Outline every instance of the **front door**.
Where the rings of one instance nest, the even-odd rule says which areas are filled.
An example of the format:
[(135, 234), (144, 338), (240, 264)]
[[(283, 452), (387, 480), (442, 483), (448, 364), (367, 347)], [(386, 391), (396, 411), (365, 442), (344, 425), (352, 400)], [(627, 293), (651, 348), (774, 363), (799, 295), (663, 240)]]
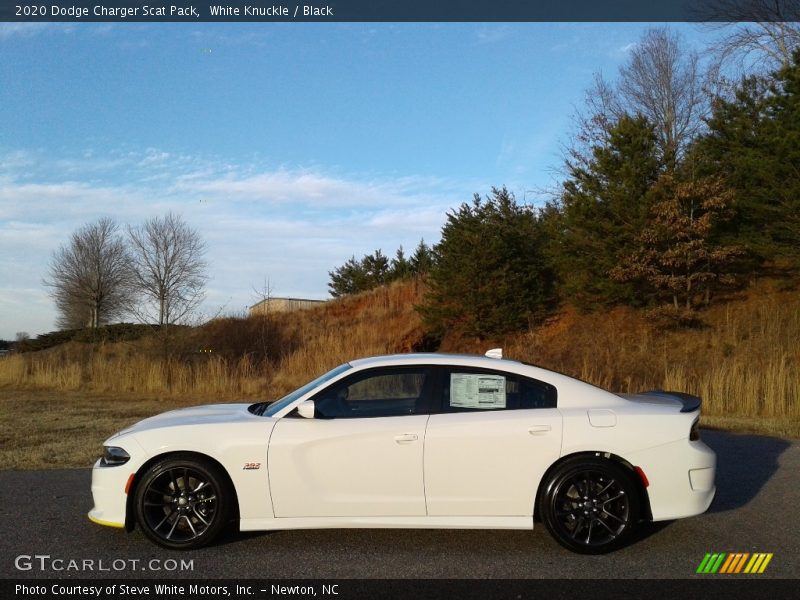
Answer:
[(426, 515), (423, 479), (423, 450), (433, 376), (431, 369), (423, 367), (373, 368), (354, 374), (330, 386), (314, 396), (315, 419), (307, 419), (291, 413), (277, 422), (270, 439), (268, 454), (269, 477), (275, 517), (417, 516)]

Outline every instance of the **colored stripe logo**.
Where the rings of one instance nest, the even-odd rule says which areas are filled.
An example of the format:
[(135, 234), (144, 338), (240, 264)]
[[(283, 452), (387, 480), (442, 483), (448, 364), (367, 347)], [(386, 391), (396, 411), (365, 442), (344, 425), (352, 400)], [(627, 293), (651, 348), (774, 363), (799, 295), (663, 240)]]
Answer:
[(706, 553), (704, 558), (698, 567), (696, 573), (701, 574), (757, 574), (764, 573), (769, 563), (773, 557), (773, 553)]

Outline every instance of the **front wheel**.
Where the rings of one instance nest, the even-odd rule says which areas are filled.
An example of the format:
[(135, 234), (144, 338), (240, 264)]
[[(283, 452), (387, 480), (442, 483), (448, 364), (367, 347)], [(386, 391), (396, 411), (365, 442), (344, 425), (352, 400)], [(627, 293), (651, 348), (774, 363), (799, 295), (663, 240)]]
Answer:
[(137, 522), (146, 536), (161, 546), (172, 549), (194, 549), (207, 545), (218, 536), (227, 523), (232, 499), (225, 475), (218, 466), (210, 462), (191, 455), (176, 455), (156, 463), (145, 472), (137, 487), (135, 497), (135, 510)]
[(539, 512), (546, 527), (558, 543), (575, 552), (587, 554), (599, 554), (609, 552), (621, 546), (631, 534), (639, 517), (639, 499), (633, 480), (627, 470), (611, 461), (591, 458), (576, 458), (561, 465), (548, 479), (540, 499)]

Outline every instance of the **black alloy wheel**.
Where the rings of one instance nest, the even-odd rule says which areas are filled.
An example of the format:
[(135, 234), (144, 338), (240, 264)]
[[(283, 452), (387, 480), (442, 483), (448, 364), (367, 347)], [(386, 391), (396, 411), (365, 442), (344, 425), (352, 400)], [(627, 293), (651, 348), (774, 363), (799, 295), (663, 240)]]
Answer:
[(231, 497), (225, 476), (216, 465), (191, 455), (176, 455), (157, 463), (147, 470), (136, 489), (135, 506), (137, 522), (147, 536), (161, 546), (173, 549), (192, 549), (202, 547), (215, 539), (226, 525), (230, 511)]
[(562, 464), (548, 480), (539, 507), (543, 522), (559, 544), (575, 552), (587, 554), (601, 554), (620, 548), (631, 534), (639, 518), (640, 504), (636, 487), (628, 470), (610, 460), (577, 458)]

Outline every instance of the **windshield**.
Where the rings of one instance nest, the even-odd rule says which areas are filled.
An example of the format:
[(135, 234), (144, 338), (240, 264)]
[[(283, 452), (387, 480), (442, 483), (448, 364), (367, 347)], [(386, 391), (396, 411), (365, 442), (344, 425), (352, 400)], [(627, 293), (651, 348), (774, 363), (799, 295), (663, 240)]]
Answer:
[(313, 389), (334, 378), (341, 373), (351, 368), (350, 363), (345, 363), (324, 374), (301, 387), (291, 392), (282, 398), (270, 404), (262, 414), (266, 416), (273, 416), (278, 412)]

